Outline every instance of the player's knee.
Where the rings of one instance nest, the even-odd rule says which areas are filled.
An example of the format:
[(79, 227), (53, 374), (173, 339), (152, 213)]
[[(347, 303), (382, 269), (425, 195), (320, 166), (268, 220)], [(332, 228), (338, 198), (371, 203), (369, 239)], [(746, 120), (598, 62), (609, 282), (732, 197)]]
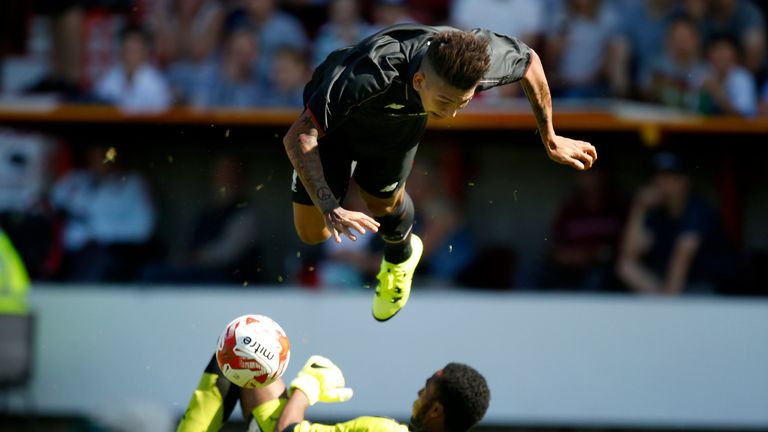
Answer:
[(388, 198), (381, 198), (370, 196), (361, 195), (366, 203), (368, 209), (374, 216), (378, 217), (388, 215), (394, 213), (398, 208), (402, 200), (402, 193), (397, 193), (396, 195)]
[(388, 202), (386, 201), (382, 201), (368, 202), (367, 206), (369, 210), (373, 215), (378, 217), (390, 214), (394, 212), (397, 207), (396, 203), (395, 204), (394, 200)]
[(302, 242), (308, 245), (314, 245), (322, 243), (326, 241), (331, 236), (327, 229), (309, 229), (306, 227), (296, 224), (296, 231), (299, 238)]

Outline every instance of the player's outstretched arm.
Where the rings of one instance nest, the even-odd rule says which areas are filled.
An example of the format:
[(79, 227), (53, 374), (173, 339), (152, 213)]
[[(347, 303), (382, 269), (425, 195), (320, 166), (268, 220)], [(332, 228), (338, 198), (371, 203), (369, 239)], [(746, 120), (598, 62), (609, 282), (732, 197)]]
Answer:
[(531, 63), (521, 82), (523, 88), (531, 105), (542, 141), (545, 146), (548, 155), (553, 161), (573, 167), (580, 170), (585, 170), (590, 168), (597, 158), (596, 148), (586, 142), (559, 136), (555, 133), (552, 118), (552, 103), (550, 90), (547, 81), (539, 56), (532, 50)]
[(344, 402), (350, 399), (353, 394), (352, 389), (345, 387), (345, 381), (342, 371), (330, 360), (321, 356), (315, 355), (310, 357), (304, 366), (291, 383), (289, 390), (290, 397), (278, 421), (276, 431), (281, 431), (291, 425), (303, 423), (305, 410), (319, 401), (331, 403)]
[(278, 421), (275, 431), (281, 432), (293, 425), (298, 425), (304, 421), (306, 411), (310, 405), (308, 397), (301, 391), (295, 391), (290, 397), (287, 402)]
[(283, 139), (283, 143), (289, 158), (297, 174), (315, 205), (324, 216), (325, 223), (337, 243), (341, 241), (341, 235), (345, 235), (352, 240), (356, 240), (356, 236), (352, 230), (364, 235), (366, 229), (377, 232), (379, 224), (373, 218), (363, 213), (345, 210), (339, 204), (337, 199), (333, 194), (325, 178), (318, 147), (318, 139), (321, 135), (320, 131), (315, 125), (311, 115), (308, 111), (304, 111), (299, 118), (291, 127)]

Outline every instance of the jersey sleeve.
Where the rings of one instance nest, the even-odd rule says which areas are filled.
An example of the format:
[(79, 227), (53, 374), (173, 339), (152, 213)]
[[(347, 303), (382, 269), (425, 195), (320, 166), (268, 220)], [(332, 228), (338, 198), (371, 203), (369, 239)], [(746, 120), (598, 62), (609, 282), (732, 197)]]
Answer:
[(471, 32), (488, 39), (491, 61), (490, 68), (488, 72), (480, 82), (477, 91), (483, 91), (494, 87), (511, 83), (518, 81), (523, 78), (531, 62), (532, 56), (532, 51), (528, 46), (516, 38), (492, 32), (492, 31), (481, 29), (475, 29)]
[(305, 104), (317, 126), (326, 134), (342, 123), (345, 117), (351, 110), (372, 98), (386, 91), (398, 73), (394, 65), (402, 61), (402, 54), (394, 52), (386, 55), (371, 55), (363, 53), (354, 47), (335, 51), (316, 70), (310, 83), (305, 90)]
[(287, 428), (287, 432), (408, 432), (408, 427), (396, 422), (391, 419), (380, 417), (360, 417), (350, 421), (333, 425), (326, 425), (305, 421)]

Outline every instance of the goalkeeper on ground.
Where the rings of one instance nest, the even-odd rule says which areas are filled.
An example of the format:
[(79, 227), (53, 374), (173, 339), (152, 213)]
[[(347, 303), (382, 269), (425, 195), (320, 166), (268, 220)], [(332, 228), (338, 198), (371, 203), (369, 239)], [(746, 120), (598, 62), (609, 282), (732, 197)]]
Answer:
[(244, 417), (250, 422), (249, 431), (280, 432), (460, 432), (468, 430), (483, 418), (489, 404), (490, 394), (485, 378), (472, 367), (457, 363), (450, 363), (427, 379), (412, 406), (412, 415), (408, 426), (392, 420), (380, 417), (362, 417), (334, 425), (311, 423), (303, 419), (306, 409), (317, 402), (343, 402), (352, 398), (352, 389), (346, 388), (342, 371), (328, 359), (320, 356), (312, 356), (287, 389), (282, 379), (260, 389), (243, 389), (229, 382), (221, 373), (214, 359), (210, 362), (176, 432), (201, 432), (218, 431), (234, 408), (235, 403), (240, 400)]

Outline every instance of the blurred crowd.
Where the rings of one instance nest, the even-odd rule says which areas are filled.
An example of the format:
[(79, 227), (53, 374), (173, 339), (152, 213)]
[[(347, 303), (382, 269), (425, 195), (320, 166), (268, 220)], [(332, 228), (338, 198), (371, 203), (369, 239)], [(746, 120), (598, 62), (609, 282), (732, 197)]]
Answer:
[[(377, 235), (370, 233), (340, 244), (330, 241), (318, 246), (299, 246), (297, 239), (269, 233), (290, 232), (287, 219), (278, 226), (264, 226), (264, 204), (253, 199), (263, 185), (251, 186), (245, 179), (247, 157), (219, 151), (206, 157), (204, 189), (195, 186), (194, 211), (171, 241), (161, 233), (160, 219), (177, 221), (170, 215), (161, 213), (155, 183), (169, 179), (151, 179), (135, 166), (144, 166), (98, 140), (63, 151), (52, 139), (40, 134), (0, 128), (0, 228), (15, 245), (33, 280), (88, 283), (276, 285), (284, 282), (314, 289), (359, 289), (374, 284), (385, 246)], [(534, 252), (515, 247), (508, 237), (479, 242), (477, 218), (483, 219), (483, 209), (472, 208), (459, 190), (466, 188), (460, 160), (447, 153), (418, 159), (406, 186), (418, 209), (414, 229), (424, 241), (424, 254), (417, 273), (419, 287), (469, 287), (477, 289), (526, 289), (587, 292), (630, 292), (673, 296), (681, 293), (764, 294), (766, 257), (743, 249), (739, 232), (727, 223), (733, 212), (728, 196), (721, 196), (719, 209), (701, 195), (692, 174), (691, 158), (667, 151), (648, 153), (646, 177), (633, 180), (635, 190), (619, 189), (609, 160), (586, 172), (572, 174), (572, 190), (551, 213), (537, 213), (537, 224), (514, 226), (514, 233), (531, 228), (545, 232), (545, 247)], [(354, 183), (343, 204), (346, 208), (365, 212)], [(265, 253), (278, 254), (279, 269), (266, 264)], [(281, 207), (288, 208), (287, 194)]]
[[(488, 28), (520, 37), (542, 55), (555, 97), (566, 99), (624, 99), (645, 101), (688, 112), (747, 116), (768, 115), (765, 3), (742, 0), (222, 0), (11, 0), (2, 2), (3, 89), (8, 93), (49, 94), (77, 103), (109, 103), (131, 112), (151, 112), (179, 105), (195, 107), (299, 107), (302, 103), (302, 90), (312, 71), (333, 49), (352, 44), (386, 26), (406, 22)], [(150, 181), (110, 146), (96, 139), (88, 146), (78, 145), (63, 161), (51, 137), (5, 129), (0, 130), (0, 227), (16, 246), (34, 280), (95, 282), (190, 283), (272, 283), (283, 280), (314, 288), (334, 286), (355, 289), (372, 284), (384, 249), (378, 236), (303, 250), (276, 275), (262, 264), (268, 243), (256, 210), (247, 204), (252, 188), (244, 185), (244, 157), (222, 154), (209, 160), (209, 190), (200, 197), (195, 219), (181, 230), (185, 237), (170, 255), (158, 232), (159, 209)], [(425, 242), (419, 277), (422, 285), (630, 292), (663, 294), (728, 292), (755, 285), (764, 266), (742, 259), (738, 236), (730, 235), (720, 212), (697, 194), (685, 158), (669, 152), (653, 156), (647, 182), (633, 191), (617, 190), (609, 168), (597, 168), (576, 177), (574, 192), (551, 216), (550, 246), (535, 264), (519, 271), (522, 252), (503, 245), (479, 244), (468, 220), (466, 201), (451, 192), (462, 178), (455, 162), (420, 160), (406, 185), (419, 211), (415, 228)], [(476, 103), (497, 104), (523, 96), (517, 86), (508, 86), (480, 95)], [(351, 192), (344, 205), (355, 210), (364, 207)]]
[[(180, 105), (199, 107), (294, 107), (302, 105), (302, 90), (312, 71), (332, 50), (352, 44), (391, 24), (402, 23), (448, 24), (462, 28), (482, 27), (519, 37), (542, 55), (555, 97), (573, 99), (623, 99), (645, 101), (688, 112), (747, 116), (768, 115), (765, 2), (746, 0), (168, 0), (11, 0), (2, 2), (4, 25), (0, 33), (0, 47), (4, 55), (4, 91), (26, 93), (54, 93), (73, 101), (111, 103), (130, 111), (154, 111)], [(522, 95), (517, 87), (509, 86), (477, 98), (482, 102), (495, 104)]]

